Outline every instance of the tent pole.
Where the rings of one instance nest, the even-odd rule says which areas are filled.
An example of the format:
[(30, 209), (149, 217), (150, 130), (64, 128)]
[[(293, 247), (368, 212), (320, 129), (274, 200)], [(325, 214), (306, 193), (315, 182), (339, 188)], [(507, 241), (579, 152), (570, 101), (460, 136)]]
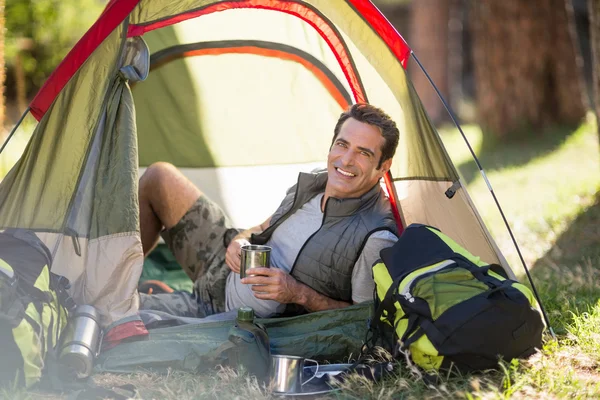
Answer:
[(23, 120), (30, 110), (29, 106), (24, 112), (20, 118), (11, 131), (9, 135), (2, 145), (0, 149), (0, 155), (4, 149), (22, 122)]
[(516, 249), (521, 262), (523, 266), (535, 296), (538, 301), (544, 318), (552, 337), (556, 340), (556, 336), (550, 324), (548, 317), (536, 288), (529, 270), (508, 222), (484, 170), (479, 160), (460, 125), (451, 108), (444, 98), (432, 79), (411, 49), (411, 55), (420, 68), (435, 91), (438, 97), (441, 101), (453, 122), (458, 129), (468, 147), (475, 162), (488, 188), (499, 211), (513, 243)]

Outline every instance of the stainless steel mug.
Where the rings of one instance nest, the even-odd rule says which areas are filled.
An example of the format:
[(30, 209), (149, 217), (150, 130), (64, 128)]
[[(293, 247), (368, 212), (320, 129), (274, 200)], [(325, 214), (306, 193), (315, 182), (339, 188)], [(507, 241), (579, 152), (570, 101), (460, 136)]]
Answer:
[(242, 245), (241, 250), (240, 277), (241, 279), (249, 275), (248, 270), (259, 267), (270, 267), (270, 261), (271, 247), (264, 245)]
[[(270, 380), (272, 391), (278, 393), (302, 393), (302, 386), (312, 380), (317, 374), (319, 365), (317, 361), (301, 357), (281, 355), (271, 355), (271, 361)], [(314, 374), (304, 382), (304, 365), (305, 361), (309, 361), (315, 363), (316, 367)]]
[(84, 378), (91, 374), (94, 364), (95, 359), (99, 352), (99, 348), (101, 341), (101, 331), (99, 323), (99, 315), (95, 308), (89, 305), (81, 305), (76, 307), (71, 314), (66, 328), (61, 337), (61, 347), (59, 355), (59, 360), (60, 364), (76, 373), (79, 378)]

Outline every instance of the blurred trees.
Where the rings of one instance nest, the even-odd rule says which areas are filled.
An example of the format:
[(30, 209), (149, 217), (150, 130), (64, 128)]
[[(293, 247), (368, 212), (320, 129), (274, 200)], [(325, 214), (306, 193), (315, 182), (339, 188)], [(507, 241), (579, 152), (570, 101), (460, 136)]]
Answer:
[(583, 86), (579, 53), (571, 23), (572, 6), (570, 0), (512, 0), (508, 1), (488, 0), (471, 1), (471, 22), (473, 41), (473, 57), (475, 76), (477, 112), (482, 129), (499, 137), (517, 136), (524, 132), (556, 125), (575, 125), (581, 122), (586, 110), (583, 94)]
[[(444, 98), (456, 112), (464, 104), (467, 69), (470, 59), (468, 43), (468, 33), (465, 18), (468, 8), (465, 0), (416, 0), (411, 3), (411, 18), (408, 36), (411, 47)], [(414, 85), (432, 121), (437, 124), (449, 121), (449, 115), (425, 75), (421, 72), (416, 63), (409, 63), (409, 71)]]
[(596, 116), (598, 134), (600, 135), (600, 123), (599, 119), (600, 115), (600, 0), (589, 0), (588, 4), (589, 6), (590, 31), (592, 58), (591, 66), (592, 64), (593, 88), (593, 96), (594, 112)]
[(6, 80), (7, 97), (16, 98), (22, 108), (26, 104), (30, 96), (36, 92), (56, 66), (60, 62), (75, 43), (92, 24), (103, 9), (105, 1), (95, 0), (10, 0), (6, 6), (6, 35), (5, 56), (8, 75)]
[[(410, 43), (420, 61), (426, 68), (428, 73), (445, 99), (449, 98), (448, 66), (449, 48), (449, 36), (450, 0), (419, 0), (411, 2), (411, 18), (409, 35), (411, 39)], [(429, 116), (435, 124), (446, 118), (447, 114), (442, 103), (428, 81), (425, 75), (418, 70), (416, 63), (410, 63), (412, 81)]]

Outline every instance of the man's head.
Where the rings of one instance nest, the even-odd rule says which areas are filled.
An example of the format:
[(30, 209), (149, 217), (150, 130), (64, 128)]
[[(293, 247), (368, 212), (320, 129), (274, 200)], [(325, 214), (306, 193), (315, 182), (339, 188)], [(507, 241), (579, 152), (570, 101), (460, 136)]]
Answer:
[(399, 141), (399, 132), (394, 121), (380, 109), (367, 104), (355, 104), (341, 115), (334, 129), (334, 135), (328, 158), (328, 181), (326, 191), (326, 195), (341, 198), (359, 197), (371, 189), (389, 169)]

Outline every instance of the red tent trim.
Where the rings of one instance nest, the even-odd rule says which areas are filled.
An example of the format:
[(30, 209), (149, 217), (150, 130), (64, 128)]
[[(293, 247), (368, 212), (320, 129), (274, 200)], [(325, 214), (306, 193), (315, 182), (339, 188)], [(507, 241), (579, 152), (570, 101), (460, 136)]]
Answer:
[(241, 1), (221, 2), (196, 10), (180, 14), (170, 18), (143, 25), (130, 25), (128, 37), (142, 35), (149, 31), (190, 19), (226, 10), (249, 8), (273, 10), (283, 12), (299, 18), (311, 25), (324, 39), (335, 56), (351, 88), (355, 102), (367, 102), (367, 98), (351, 58), (343, 41), (336, 31), (319, 15), (315, 11), (303, 4), (293, 1), (257, 0), (243, 0)]
[(102, 43), (131, 12), (139, 2), (141, 0), (112, 0), (107, 6), (102, 14), (99, 18), (73, 48), (64, 59), (52, 73), (38, 92), (30, 105), (32, 115), (39, 121), (44, 115), (62, 89), (75, 73), (83, 64), (97, 47)]
[(405, 70), (411, 53), (410, 48), (404, 39), (382, 13), (374, 6), (370, 0), (345, 0), (353, 6), (353, 7), (384, 41), (392, 52), (401, 63)]
[(390, 202), (392, 213), (394, 217), (398, 230), (398, 235), (401, 235), (404, 230), (404, 224), (401, 217), (399, 210), (399, 203), (392, 176), (389, 170), (384, 175), (384, 181), (388, 194), (388, 198)]

